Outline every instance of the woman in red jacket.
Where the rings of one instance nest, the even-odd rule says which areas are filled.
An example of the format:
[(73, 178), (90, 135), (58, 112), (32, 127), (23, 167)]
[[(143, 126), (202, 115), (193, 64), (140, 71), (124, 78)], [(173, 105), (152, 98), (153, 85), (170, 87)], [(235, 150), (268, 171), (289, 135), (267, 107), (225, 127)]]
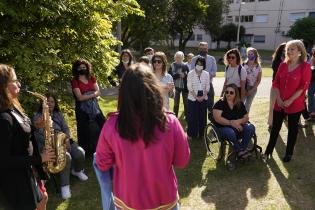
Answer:
[(273, 151), (285, 116), (288, 116), (288, 132), (286, 152), (282, 162), (288, 162), (291, 160), (298, 133), (298, 124), (301, 113), (304, 110), (305, 106), (304, 100), (306, 91), (310, 83), (311, 75), (310, 64), (306, 63), (306, 58), (307, 56), (305, 48), (301, 40), (293, 40), (286, 43), (285, 54), (285, 60), (280, 65), (273, 83), (276, 99), (273, 112), (273, 122), (269, 142), (266, 149), (264, 157), (265, 162), (271, 155)]

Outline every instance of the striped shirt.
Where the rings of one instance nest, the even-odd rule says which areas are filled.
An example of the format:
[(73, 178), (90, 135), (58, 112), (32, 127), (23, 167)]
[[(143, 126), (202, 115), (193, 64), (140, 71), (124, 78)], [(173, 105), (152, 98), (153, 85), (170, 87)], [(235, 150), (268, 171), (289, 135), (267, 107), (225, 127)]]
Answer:
[[(203, 70), (200, 76), (198, 76), (195, 70), (191, 70), (188, 74), (187, 83), (187, 87), (189, 92), (188, 97), (189, 100), (194, 101), (196, 100), (192, 94), (191, 92), (194, 92), (197, 96), (198, 91), (201, 90), (205, 93), (204, 94), (209, 92), (210, 86), (209, 78), (209, 74), (208, 72)], [(206, 95), (205, 100), (207, 100), (207, 96)]]

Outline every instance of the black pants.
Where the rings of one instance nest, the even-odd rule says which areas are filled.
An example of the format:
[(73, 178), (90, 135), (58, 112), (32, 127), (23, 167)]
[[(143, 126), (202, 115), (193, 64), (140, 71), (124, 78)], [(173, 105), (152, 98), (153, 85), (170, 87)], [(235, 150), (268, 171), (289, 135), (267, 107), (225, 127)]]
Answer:
[(179, 107), (180, 101), (180, 94), (182, 94), (182, 98), (184, 107), (184, 110), (185, 118), (187, 118), (187, 103), (188, 91), (184, 89), (180, 88), (175, 88), (175, 90), (174, 105), (173, 110), (177, 118), (178, 114)]
[(298, 124), (301, 113), (302, 112), (299, 112), (291, 114), (286, 114), (283, 110), (281, 111), (275, 111), (274, 109), (273, 114), (273, 122), (269, 140), (265, 153), (266, 155), (272, 154), (273, 151), (277, 141), (278, 136), (282, 126), (283, 121), (286, 115), (288, 115), (288, 127), (287, 146), (285, 155), (293, 155), (293, 152), (297, 137), (298, 133)]
[(89, 119), (89, 115), (77, 108), (75, 109), (76, 113), (77, 129), (78, 143), (85, 151), (85, 156), (88, 157), (92, 156), (96, 149), (97, 144), (99, 136), (100, 133), (102, 128), (105, 121), (105, 116), (101, 113), (96, 116), (94, 120)]

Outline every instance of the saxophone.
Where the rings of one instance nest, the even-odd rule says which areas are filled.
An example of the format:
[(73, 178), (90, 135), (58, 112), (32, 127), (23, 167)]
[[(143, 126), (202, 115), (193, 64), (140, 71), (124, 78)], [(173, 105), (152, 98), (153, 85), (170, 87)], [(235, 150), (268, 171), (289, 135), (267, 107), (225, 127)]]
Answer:
[(65, 144), (68, 139), (68, 138), (65, 133), (61, 132), (55, 132), (52, 126), (51, 117), (49, 112), (49, 108), (47, 102), (47, 98), (43, 95), (40, 94), (36, 92), (27, 91), (27, 92), (36, 97), (40, 98), (42, 101), (42, 112), (45, 126), (44, 127), (45, 149), (52, 148), (54, 151), (56, 156), (56, 160), (45, 163), (44, 166), (47, 172), (55, 174), (61, 171), (65, 168), (66, 162), (66, 148)]

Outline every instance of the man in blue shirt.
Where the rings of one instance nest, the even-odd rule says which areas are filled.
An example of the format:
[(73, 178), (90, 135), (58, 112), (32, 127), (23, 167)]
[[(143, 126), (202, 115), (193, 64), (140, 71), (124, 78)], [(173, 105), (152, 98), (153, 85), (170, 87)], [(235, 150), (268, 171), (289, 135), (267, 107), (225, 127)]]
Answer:
[[(215, 58), (212, 56), (208, 55), (208, 43), (206, 42), (200, 42), (199, 45), (199, 55), (205, 57), (206, 61), (206, 68), (205, 70), (209, 73), (210, 79), (209, 78), (210, 84), (210, 89), (208, 93), (208, 105), (207, 103), (208, 111), (208, 118), (211, 119), (213, 106), (214, 104), (214, 89), (212, 83), (213, 78), (216, 76), (217, 66)], [(191, 66), (191, 70), (195, 68), (195, 65), (198, 55), (192, 59)]]

